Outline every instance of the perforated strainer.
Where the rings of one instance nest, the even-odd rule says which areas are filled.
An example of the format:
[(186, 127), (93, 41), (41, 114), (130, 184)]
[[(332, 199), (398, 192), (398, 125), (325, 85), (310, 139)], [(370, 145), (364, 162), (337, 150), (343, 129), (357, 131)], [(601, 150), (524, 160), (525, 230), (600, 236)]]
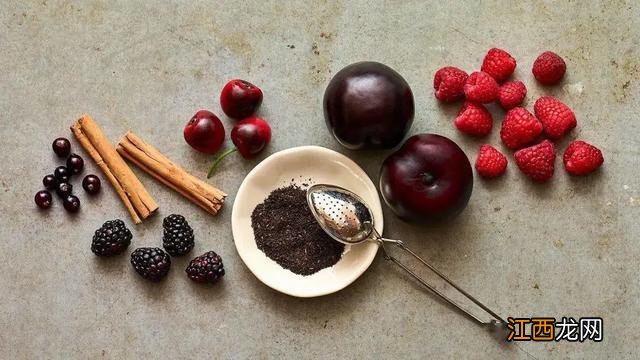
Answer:
[[(325, 232), (337, 241), (350, 245), (355, 245), (367, 241), (373, 241), (378, 243), (382, 249), (385, 259), (393, 262), (434, 293), (451, 305), (455, 307), (479, 323), (486, 325), (505, 325), (506, 321), (490, 309), (454, 283), (447, 277), (412, 251), (406, 247), (402, 241), (383, 238), (374, 228), (374, 221), (371, 211), (363, 200), (353, 192), (337, 186), (322, 184), (318, 184), (310, 187), (307, 191), (307, 201), (316, 219)], [(432, 271), (471, 301), (492, 316), (492, 320), (484, 321), (436, 288), (428, 283), (394, 257), (389, 254), (385, 244), (392, 244), (408, 253)]]
[(351, 195), (341, 188), (322, 185), (314, 185), (307, 191), (307, 198), (312, 211), (317, 219), (328, 234), (337, 241), (348, 244), (356, 244), (367, 240), (373, 230), (373, 223), (372, 216), (369, 210), (359, 198), (355, 202), (351, 200)]

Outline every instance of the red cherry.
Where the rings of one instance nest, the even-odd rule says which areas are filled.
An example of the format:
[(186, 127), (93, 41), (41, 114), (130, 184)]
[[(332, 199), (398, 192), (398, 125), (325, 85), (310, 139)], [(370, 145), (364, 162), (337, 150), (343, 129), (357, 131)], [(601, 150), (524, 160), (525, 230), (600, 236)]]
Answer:
[(220, 97), (220, 102), (222, 109), (227, 116), (234, 119), (241, 119), (249, 116), (255, 113), (261, 104), (263, 98), (263, 94), (260, 88), (244, 80), (235, 79), (228, 82), (222, 89)]
[(228, 155), (236, 151), (240, 152), (243, 158), (248, 159), (260, 153), (269, 143), (271, 139), (271, 129), (268, 123), (262, 118), (255, 116), (251, 116), (240, 121), (234, 126), (231, 132), (231, 139), (236, 147), (227, 150), (218, 157), (214, 162), (208, 173), (208, 177), (211, 177), (220, 161)]
[(224, 141), (225, 136), (225, 132), (223, 124), (217, 116), (211, 112), (206, 110), (199, 110), (188, 122), (184, 129), (184, 137), (187, 143), (196, 150), (204, 153), (211, 154), (216, 153), (221, 147)]
[(234, 144), (242, 156), (246, 159), (253, 157), (262, 151), (271, 140), (271, 129), (268, 123), (262, 118), (256, 116), (252, 116), (238, 122), (233, 128), (231, 134), (231, 139)]

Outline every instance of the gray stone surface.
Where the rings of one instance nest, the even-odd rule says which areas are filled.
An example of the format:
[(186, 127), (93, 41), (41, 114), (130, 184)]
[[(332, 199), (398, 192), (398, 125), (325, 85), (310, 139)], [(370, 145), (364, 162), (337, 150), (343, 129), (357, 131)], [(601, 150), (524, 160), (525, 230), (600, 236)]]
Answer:
[[(637, 324), (640, 196), (639, 168), (640, 8), (637, 3), (622, 1), (584, 2), (451, 2), (387, 1), (295, 2), (261, 1), (236, 2), (22, 1), (7, 0), (0, 3), (0, 123), (2, 164), (0, 198), (0, 347), (3, 358), (194, 358), (629, 358), (637, 356), (640, 328)], [(54, 136), (70, 136), (69, 124), (84, 111), (94, 115), (114, 142), (129, 128), (201, 178), (212, 158), (194, 153), (182, 140), (183, 123), (200, 107), (221, 113), (216, 96), (227, 79), (240, 77), (262, 86), (266, 96), (260, 112), (273, 124), (274, 141), (263, 156), (295, 145), (316, 144), (349, 154), (375, 179), (385, 152), (353, 153), (342, 150), (325, 129), (321, 106), (322, 91), (333, 73), (350, 63), (371, 58), (396, 68), (414, 88), (417, 115), (411, 133), (434, 132), (453, 137), (473, 159), (481, 142), (463, 137), (450, 125), (459, 105), (441, 107), (432, 96), (431, 81), (435, 69), (448, 63), (475, 70), (490, 46), (507, 48), (519, 61), (516, 77), (527, 82), (529, 107), (540, 94), (555, 94), (576, 110), (579, 126), (568, 138), (584, 138), (602, 147), (607, 161), (602, 171), (587, 178), (569, 178), (558, 159), (556, 177), (547, 185), (534, 185), (522, 176), (511, 159), (507, 175), (493, 182), (477, 180), (470, 204), (461, 217), (446, 225), (424, 228), (403, 224), (385, 208), (386, 236), (403, 239), (443, 271), (504, 316), (601, 316), (605, 323), (603, 343), (504, 343), (416, 286), (380, 257), (356, 283), (335, 295), (306, 300), (287, 297), (264, 286), (245, 268), (234, 248), (230, 227), (231, 206), (240, 181), (257, 162), (229, 158), (212, 181), (231, 195), (223, 214), (213, 218), (135, 168), (141, 179), (162, 206), (159, 214), (135, 228), (109, 185), (99, 197), (89, 199), (79, 190), (83, 208), (77, 216), (66, 215), (58, 201), (48, 213), (36, 210), (31, 197), (41, 186), (39, 180), (57, 164), (49, 146)], [(124, 218), (134, 231), (133, 247), (160, 244), (162, 218), (172, 212), (187, 215), (199, 238), (194, 253), (213, 249), (223, 256), (228, 273), (220, 284), (210, 288), (192, 284), (183, 274), (188, 259), (176, 259), (167, 281), (149, 284), (134, 274), (126, 256), (105, 260), (94, 257), (88, 249), (93, 231), (106, 219)], [(558, 52), (568, 61), (568, 76), (560, 87), (542, 88), (534, 82), (529, 70), (536, 55), (547, 48)], [(499, 144), (497, 128), (503, 113), (493, 106), (497, 126), (488, 142)], [(87, 172), (99, 171), (90, 163)]]

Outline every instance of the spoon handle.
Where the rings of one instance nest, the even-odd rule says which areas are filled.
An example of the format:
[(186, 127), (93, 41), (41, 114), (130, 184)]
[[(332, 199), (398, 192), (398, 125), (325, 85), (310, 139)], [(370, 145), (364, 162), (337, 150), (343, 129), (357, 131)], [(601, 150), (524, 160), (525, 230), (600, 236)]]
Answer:
[[(446, 276), (415, 253), (404, 245), (403, 241), (381, 238), (380, 236), (379, 240), (384, 254), (385, 259), (390, 260), (400, 267), (427, 288), (451, 305), (455, 307), (477, 322), (484, 325), (496, 325), (496, 320), (504, 325), (507, 322), (494, 312), (456, 284)], [(437, 289), (433, 286), (429, 284), (406, 266), (400, 262), (394, 257), (390, 255), (385, 247), (385, 243), (389, 243), (393, 244), (407, 252), (423, 264), (458, 291), (482, 309), (492, 316), (495, 320), (487, 322), (482, 320)]]

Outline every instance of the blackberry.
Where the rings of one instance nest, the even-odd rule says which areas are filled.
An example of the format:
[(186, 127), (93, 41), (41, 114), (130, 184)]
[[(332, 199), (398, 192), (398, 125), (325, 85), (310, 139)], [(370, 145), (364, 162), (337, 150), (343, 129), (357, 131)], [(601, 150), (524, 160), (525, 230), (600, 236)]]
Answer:
[(194, 281), (200, 283), (214, 283), (225, 274), (222, 258), (213, 251), (210, 251), (191, 260), (191, 261), (186, 269), (186, 272), (189, 278)]
[(142, 248), (138, 248), (131, 253), (131, 263), (137, 273), (146, 279), (153, 281), (158, 281), (164, 278), (170, 270), (171, 262), (169, 255), (159, 248), (144, 247)]
[(172, 256), (180, 256), (190, 252), (194, 245), (194, 237), (192, 228), (190, 227), (188, 223), (182, 215), (173, 214), (166, 217), (163, 221), (164, 236), (163, 237), (163, 246), (168, 253)]
[(91, 251), (98, 256), (111, 256), (123, 253), (130, 244), (132, 238), (132, 234), (123, 221), (117, 218), (116, 220), (106, 221), (100, 228), (95, 231), (91, 246)]

